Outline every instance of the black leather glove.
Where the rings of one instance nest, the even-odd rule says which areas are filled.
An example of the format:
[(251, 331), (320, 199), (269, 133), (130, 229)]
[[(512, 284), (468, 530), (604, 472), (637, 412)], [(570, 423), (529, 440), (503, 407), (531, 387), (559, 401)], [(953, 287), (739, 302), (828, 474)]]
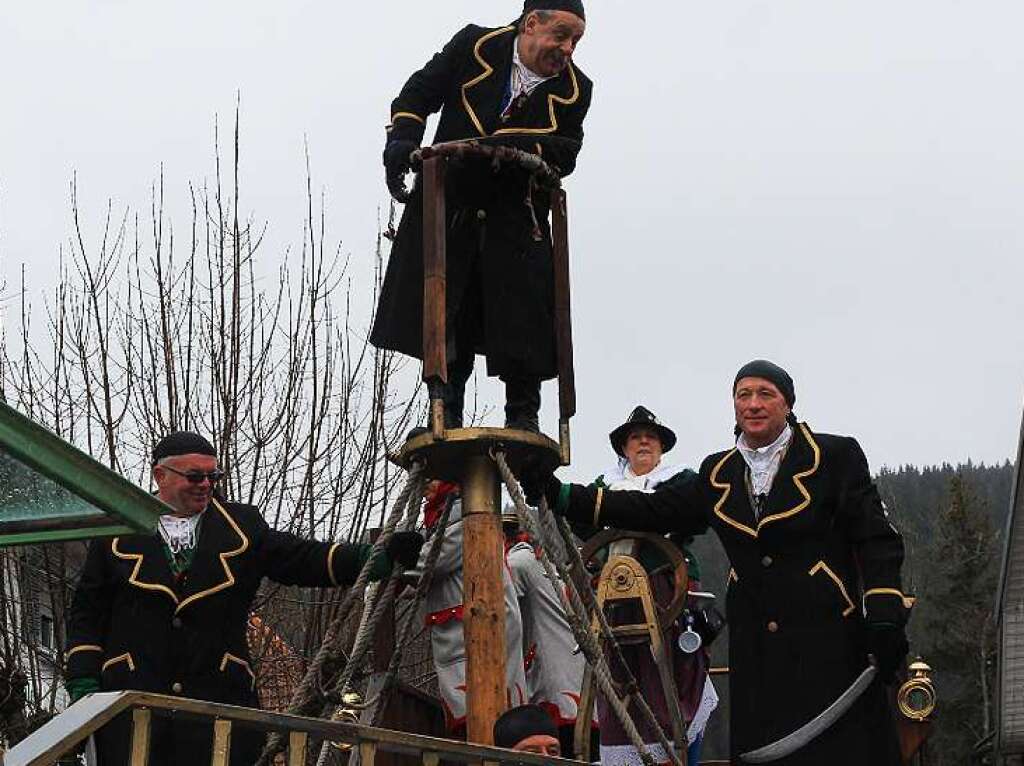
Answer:
[(894, 624), (884, 623), (867, 624), (866, 647), (869, 655), (873, 657), (878, 668), (881, 680), (886, 684), (890, 684), (895, 680), (897, 671), (901, 668), (905, 661), (909, 649), (909, 645), (903, 628)]
[(417, 565), (421, 549), (424, 543), (424, 537), (416, 531), (399, 531), (392, 534), (385, 549), (388, 556), (393, 562), (397, 562), (405, 569), (412, 569)]
[(410, 155), (419, 148), (418, 142), (408, 139), (396, 138), (389, 140), (386, 144), (383, 155), (383, 161), (386, 173), (386, 181), (389, 191), (396, 201), (404, 202), (410, 197), (405, 185), (405, 174), (411, 169), (412, 163)]

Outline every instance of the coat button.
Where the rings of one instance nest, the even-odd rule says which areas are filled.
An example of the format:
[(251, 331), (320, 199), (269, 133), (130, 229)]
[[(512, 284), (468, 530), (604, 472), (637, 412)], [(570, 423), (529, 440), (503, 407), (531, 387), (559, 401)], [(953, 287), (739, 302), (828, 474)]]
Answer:
[(478, 209), (476, 215), (478, 220), (482, 221), (486, 219), (487, 215), (486, 211), (482, 209)]
[(768, 622), (767, 626), (768, 632), (774, 633), (778, 631), (779, 627), (776, 621), (773, 620)]
[(172, 620), (172, 628), (178, 629), (182, 627), (182, 620), (178, 617), (174, 617)]
[(176, 694), (181, 694), (183, 690), (183, 685), (179, 682), (174, 682), (171, 688), (172, 692)]
[(764, 567), (769, 567), (773, 564), (773, 560), (771, 556), (766, 555), (762, 558), (761, 562)]

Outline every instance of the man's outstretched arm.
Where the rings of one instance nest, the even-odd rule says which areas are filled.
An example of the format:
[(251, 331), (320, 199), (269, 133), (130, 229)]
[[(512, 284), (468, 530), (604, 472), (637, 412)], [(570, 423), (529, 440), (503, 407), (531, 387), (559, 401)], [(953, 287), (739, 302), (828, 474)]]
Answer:
[(684, 472), (663, 483), (653, 492), (608, 490), (595, 484), (590, 486), (563, 484), (552, 476), (543, 490), (552, 511), (572, 521), (597, 526), (610, 526), (637, 531), (663, 533), (676, 532), (691, 536), (703, 533), (708, 527), (705, 514), (706, 500), (701, 477), (691, 472)]

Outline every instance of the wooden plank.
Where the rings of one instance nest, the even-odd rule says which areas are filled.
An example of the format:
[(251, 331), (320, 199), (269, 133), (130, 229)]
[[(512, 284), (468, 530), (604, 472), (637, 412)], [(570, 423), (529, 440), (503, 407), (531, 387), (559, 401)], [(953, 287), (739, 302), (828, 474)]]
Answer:
[(574, 368), (572, 330), (567, 205), (567, 196), (564, 189), (557, 189), (552, 192), (552, 233), (555, 298), (555, 323), (556, 347), (559, 382), (559, 413), (561, 421), (566, 422), (576, 413), (576, 394)]
[(120, 712), (139, 707), (148, 707), (155, 711), (167, 711), (183, 718), (222, 719), (243, 723), (247, 727), (267, 731), (306, 732), (318, 738), (350, 742), (365, 741), (375, 743), (379, 751), (418, 756), (425, 752), (440, 753), (444, 761), (468, 764), (485, 760), (535, 766), (577, 763), (573, 761), (517, 752), (512, 760), (509, 753), (487, 747), (406, 732), (383, 729), (353, 723), (329, 721), (168, 695), (131, 691), (93, 694), (80, 701), (39, 729), (5, 754), (4, 766), (51, 766), (59, 757)]
[(359, 742), (360, 766), (374, 766), (374, 762), (376, 757), (377, 745), (371, 742)]
[(150, 746), (151, 720), (151, 711), (147, 708), (136, 708), (133, 712), (133, 727), (131, 753), (131, 766), (147, 766)]
[(288, 766), (305, 766), (306, 762), (306, 754), (308, 738), (308, 733), (299, 731), (291, 731), (289, 735)]
[(213, 748), (212, 749), (211, 766), (228, 766), (230, 759), (230, 742), (232, 726), (232, 721), (225, 719), (216, 719), (214, 723)]
[(442, 157), (433, 157), (423, 162), (423, 256), (424, 260), (423, 375), (425, 381), (435, 380), (447, 382), (446, 349), (446, 222), (445, 179), (446, 160)]
[(463, 618), (467, 663), (467, 741), (489, 745), (493, 744), (493, 723), (506, 708), (506, 671), (505, 608), (502, 572), (503, 560), (503, 536), (500, 521), (500, 491), (496, 466), (488, 455), (478, 455), (467, 459), (462, 485), (463, 511), (463, 561), (464, 607)]

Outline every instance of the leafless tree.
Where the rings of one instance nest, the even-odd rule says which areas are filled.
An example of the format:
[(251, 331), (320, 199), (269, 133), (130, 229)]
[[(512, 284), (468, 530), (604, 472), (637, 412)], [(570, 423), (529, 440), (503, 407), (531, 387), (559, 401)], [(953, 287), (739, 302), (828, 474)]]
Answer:
[[(357, 284), (351, 262), (330, 239), (323, 199), (315, 193), (308, 148), (306, 152), (306, 215), (300, 245), (275, 258), (263, 248), (266, 225), (242, 213), (239, 116), (237, 106), (226, 167), (220, 129), (215, 125), (213, 179), (187, 186), (191, 216), (182, 238), (167, 211), (162, 167), (146, 215), (108, 202), (98, 243), (86, 237), (76, 177), (70, 183), (71, 235), (60, 249), (58, 284), (45, 302), (45, 327), (39, 330), (25, 279), (7, 306), (18, 310), (17, 330), (0, 338), (0, 397), (58, 434), (145, 487), (148, 482), (148, 455), (155, 440), (171, 430), (192, 429), (211, 436), (227, 475), (221, 490), (229, 499), (259, 505), (271, 526), (322, 539), (360, 539), (380, 518), (400, 472), (386, 457), (425, 409), (415, 373), (392, 354), (375, 350), (366, 341), (370, 317), (356, 314), (354, 295), (375, 297), (381, 283), (384, 239), (378, 234), (372, 284)], [(260, 646), (289, 647), (300, 662), (314, 652), (341, 594), (266, 587), (257, 605), (262, 630), (276, 640), (259, 641)], [(23, 671), (40, 710), (53, 710), (60, 700), (30, 680), (35, 672), (20, 643), (25, 594), (22, 571), (15, 571), (25, 552), (3, 551), (2, 611), (12, 619), (0, 620), (0, 671)], [(59, 660), (64, 635), (63, 616), (81, 545), (47, 546), (45, 558), (35, 558), (56, 618), (54, 657)]]

